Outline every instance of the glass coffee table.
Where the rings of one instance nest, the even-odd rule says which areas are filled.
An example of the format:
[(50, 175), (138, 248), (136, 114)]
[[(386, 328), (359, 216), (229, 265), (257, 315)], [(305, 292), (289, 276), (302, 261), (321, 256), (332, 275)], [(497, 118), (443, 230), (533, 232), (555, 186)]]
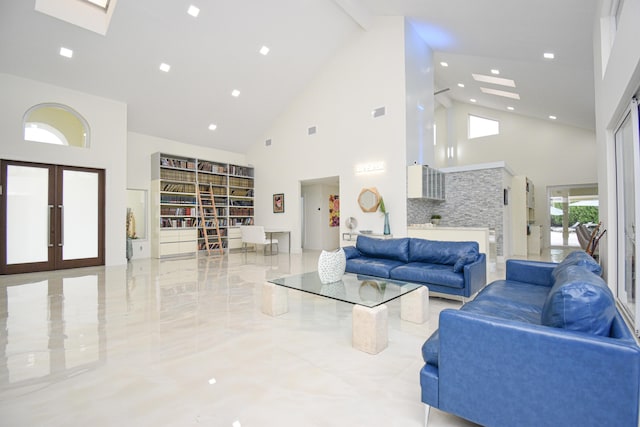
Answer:
[(428, 287), (419, 284), (376, 277), (345, 273), (340, 281), (327, 284), (321, 284), (318, 273), (314, 271), (270, 280), (264, 283), (263, 290), (262, 312), (272, 316), (277, 316), (288, 312), (288, 288), (352, 304), (352, 344), (354, 348), (375, 355), (388, 346), (388, 309), (385, 303), (401, 297), (401, 319), (416, 323), (425, 323), (428, 318)]

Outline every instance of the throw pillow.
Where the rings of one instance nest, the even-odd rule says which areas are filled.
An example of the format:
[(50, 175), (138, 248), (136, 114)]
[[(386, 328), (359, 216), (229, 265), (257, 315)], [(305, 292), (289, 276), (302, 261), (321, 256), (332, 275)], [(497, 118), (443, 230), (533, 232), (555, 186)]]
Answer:
[(602, 268), (595, 259), (582, 250), (578, 250), (570, 253), (555, 267), (551, 275), (557, 280), (557, 276), (561, 271), (570, 266), (580, 266), (597, 275), (600, 276), (602, 272)]
[(465, 265), (475, 262), (477, 258), (477, 254), (471, 253), (460, 257), (455, 263), (453, 269), (453, 271), (457, 273), (462, 272)]
[(543, 325), (605, 336), (609, 336), (612, 322), (616, 314), (615, 301), (613, 296), (603, 279), (581, 266), (571, 265), (560, 270), (543, 306), (541, 322)]

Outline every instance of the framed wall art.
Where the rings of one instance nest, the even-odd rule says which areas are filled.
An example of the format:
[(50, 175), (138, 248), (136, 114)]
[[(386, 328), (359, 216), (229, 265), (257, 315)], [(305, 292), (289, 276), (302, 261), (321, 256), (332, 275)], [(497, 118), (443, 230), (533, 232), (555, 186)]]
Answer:
[(285, 212), (284, 203), (284, 196), (283, 192), (278, 194), (274, 194), (273, 197), (273, 213), (283, 213)]

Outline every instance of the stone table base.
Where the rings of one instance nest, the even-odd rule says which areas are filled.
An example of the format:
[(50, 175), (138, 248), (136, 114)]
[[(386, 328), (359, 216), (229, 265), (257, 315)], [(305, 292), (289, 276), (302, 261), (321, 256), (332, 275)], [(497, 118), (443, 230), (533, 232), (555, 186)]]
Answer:
[(358, 305), (354, 305), (352, 313), (352, 344), (354, 348), (372, 354), (376, 354), (385, 349), (388, 345), (388, 308), (385, 304), (371, 308)]
[(288, 288), (276, 285), (272, 283), (266, 282), (263, 284), (262, 303), (262, 313), (272, 316), (278, 316), (288, 312)]
[(401, 319), (411, 322), (419, 324), (425, 323), (428, 319), (429, 315), (429, 289), (425, 286), (421, 286), (421, 287), (401, 297)]

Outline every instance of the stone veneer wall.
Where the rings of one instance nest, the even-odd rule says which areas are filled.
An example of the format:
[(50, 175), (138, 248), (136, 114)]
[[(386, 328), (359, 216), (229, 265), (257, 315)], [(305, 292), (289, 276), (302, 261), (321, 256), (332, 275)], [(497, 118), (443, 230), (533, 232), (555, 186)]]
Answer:
[(445, 173), (445, 200), (441, 201), (421, 199), (408, 199), (407, 208), (407, 225), (428, 223), (432, 214), (438, 214), (442, 216), (439, 226), (460, 227), (486, 227), (495, 230), (496, 248), (496, 256), (503, 256), (503, 217), (504, 213), (503, 196), (503, 186), (504, 168), (494, 168), (477, 170)]

